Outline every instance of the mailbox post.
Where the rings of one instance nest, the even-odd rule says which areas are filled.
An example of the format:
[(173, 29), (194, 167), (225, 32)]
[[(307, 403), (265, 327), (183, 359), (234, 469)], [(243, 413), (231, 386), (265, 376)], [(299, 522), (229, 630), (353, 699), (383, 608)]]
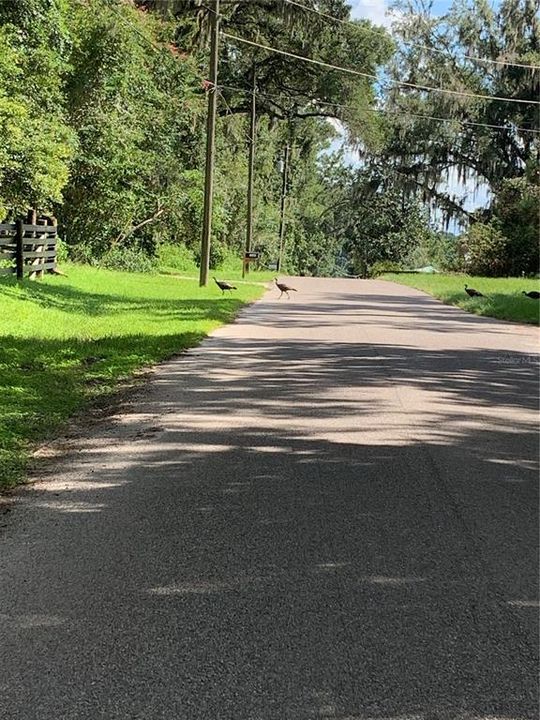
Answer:
[(249, 263), (258, 260), (260, 256), (260, 252), (244, 252), (242, 277), (245, 278), (246, 268), (248, 267)]

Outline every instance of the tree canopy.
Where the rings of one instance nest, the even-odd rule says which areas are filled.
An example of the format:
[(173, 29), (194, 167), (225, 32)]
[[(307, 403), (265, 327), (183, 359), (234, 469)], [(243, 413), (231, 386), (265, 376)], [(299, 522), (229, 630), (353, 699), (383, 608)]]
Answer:
[[(503, 0), (496, 11), (486, 0), (455, 0), (445, 15), (432, 15), (432, 5), (421, 0), (405, 0), (395, 6), (399, 13), (395, 28), (399, 39), (398, 50), (390, 66), (391, 86), (386, 94), (384, 107), (388, 120), (387, 143), (379, 159), (392, 167), (404, 186), (413, 192), (420, 189), (425, 199), (441, 207), (449, 218), (467, 216), (461, 197), (441, 186), (451, 170), (457, 170), (458, 179), (486, 182), (495, 195), (505, 179), (524, 176), (529, 165), (538, 163), (540, 149), (537, 101), (540, 97), (540, 29), (537, 0)], [(452, 92), (431, 92), (397, 84), (399, 81), (425, 87), (444, 88)]]

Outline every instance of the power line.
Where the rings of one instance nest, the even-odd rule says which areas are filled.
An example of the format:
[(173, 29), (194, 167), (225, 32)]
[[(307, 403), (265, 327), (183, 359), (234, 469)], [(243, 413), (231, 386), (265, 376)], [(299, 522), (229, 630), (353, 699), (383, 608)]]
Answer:
[[(298, 55), (260, 44), (227, 33), (221, 32), (223, 36), (277, 53), (329, 68), (371, 79), (378, 80), (376, 75), (365, 73), (348, 68), (333, 65), (324, 62)], [(526, 100), (497, 96), (484, 95), (418, 85), (416, 84), (396, 81), (392, 84), (424, 90), (446, 93), (461, 96), (496, 100), (519, 103), (540, 105), (540, 101)], [(124, 23), (128, 25), (156, 52), (163, 52), (164, 48), (155, 43), (147, 37), (131, 22), (120, 14), (114, 5), (107, 5)], [(356, 28), (355, 24), (304, 6), (294, 0), (284, 0), (284, 2), (295, 5), (329, 18), (341, 23), (350, 24)], [(198, 7), (206, 8), (213, 13), (216, 11), (204, 5)], [(540, 69), (540, 66), (527, 66), (529, 68)], [(533, 130), (521, 129), (527, 132), (538, 132)]]
[[(226, 117), (230, 118), (234, 116), (234, 113), (227, 100), (221, 91), (222, 88), (228, 88), (228, 86), (218, 85), (215, 89), (223, 102), (227, 110)], [(244, 132), (240, 133), (245, 136), (249, 143), (253, 143), (255, 138), (250, 133)], [(245, 90), (244, 92), (256, 96), (261, 94), (255, 93), (252, 91)]]
[(339, 67), (326, 62), (317, 60), (285, 51), (242, 38), (222, 31), (222, 36), (253, 46), (257, 47), (286, 56), (305, 61), (314, 64), (336, 70), (344, 71), (357, 76), (365, 77), (371, 79), (378, 80), (378, 76), (351, 69)]
[[(404, 114), (414, 117), (422, 118), (446, 122), (459, 122), (460, 124), (506, 130), (511, 129), (506, 125), (497, 125), (460, 120), (456, 118), (449, 118), (412, 113), (409, 111), (400, 111)], [(116, 16), (132, 29), (156, 52), (163, 52), (166, 48), (156, 44), (146, 36), (130, 21), (119, 13), (114, 5), (106, 5), (118, 15)], [(319, 104), (337, 107), (344, 109), (355, 110), (353, 107), (337, 103), (329, 103), (322, 101), (317, 101)], [(539, 130), (524, 128), (515, 126), (513, 130), (526, 133), (540, 134)], [(246, 93), (253, 92), (241, 88), (228, 86), (220, 86), (233, 90)], [(285, 2), (302, 7), (309, 10), (312, 9), (301, 5), (293, 0), (284, 0)], [(321, 12), (313, 10), (313, 12), (332, 18), (340, 22), (351, 22), (349, 21), (343, 21)], [(297, 56), (305, 60), (319, 64), (328, 65), (319, 61)], [(220, 94), (222, 99), (226, 105), (231, 115), (232, 113), (231, 109), (221, 92)], [(272, 96), (258, 92), (258, 95), (273, 100)], [(386, 113), (389, 111), (380, 111), (370, 108), (365, 108), (371, 112), (382, 112)], [(366, 74), (364, 75), (372, 79), (378, 79), (373, 75)], [(350, 72), (361, 74), (359, 71), (346, 70)], [(283, 53), (284, 51), (273, 49), (276, 52)], [(221, 34), (228, 36), (225, 32)], [(211, 12), (215, 11), (208, 8)]]
[[(222, 32), (222, 36), (233, 40), (242, 43), (295, 59), (353, 75), (378, 80), (379, 78), (375, 75), (317, 60), (252, 41), (228, 33)], [(404, 87), (408, 87), (425, 91), (439, 92), (464, 97), (469, 97), (487, 100), (494, 100), (524, 104), (529, 104), (540, 105), (540, 101), (528, 100), (466, 92), (434, 87), (399, 81), (393, 81), (392, 84)]]
[[(392, 113), (445, 122), (456, 122), (465, 125), (484, 127), (492, 129), (511, 130), (518, 132), (540, 134), (540, 130), (525, 128), (517, 126), (499, 125), (462, 120), (458, 118), (435, 116), (417, 113), (399, 109)], [(315, 102), (320, 105), (331, 107), (335, 107), (346, 110), (357, 110), (354, 106), (317, 100)], [(243, 88), (225, 85), (220, 85), (218, 89), (226, 89), (239, 92), (252, 95), (253, 91)], [(391, 112), (387, 110), (368, 107), (363, 109), (369, 112), (385, 115)], [(281, 97), (279, 96), (271, 95), (257, 91), (256, 94), (260, 97), (272, 101)], [(221, 97), (231, 110), (221, 92), (220, 92)]]
[[(357, 29), (361, 28), (354, 21), (339, 18), (319, 10), (304, 5), (294, 0), (282, 0), (287, 4), (301, 8), (306, 11), (313, 13), (337, 23), (351, 26)], [(496, 60), (463, 54), (461, 57), (472, 61), (483, 63), (487, 63), (505, 66), (524, 68), (534, 70), (540, 70), (540, 66), (506, 61)], [(440, 54), (448, 58), (448, 55), (445, 51), (409, 41), (403, 39), (403, 43), (423, 50)], [(370, 27), (361, 27), (362, 31), (368, 31), (380, 35), (379, 31)]]

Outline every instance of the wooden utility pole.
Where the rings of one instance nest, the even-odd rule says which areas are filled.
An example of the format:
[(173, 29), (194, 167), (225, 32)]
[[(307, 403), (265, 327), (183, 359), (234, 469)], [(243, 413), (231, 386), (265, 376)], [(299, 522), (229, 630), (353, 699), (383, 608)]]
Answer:
[(200, 286), (206, 286), (208, 281), (212, 220), (213, 187), (215, 146), (215, 131), (217, 108), (218, 53), (219, 49), (220, 0), (213, 0), (213, 8), (211, 12), (211, 39), (210, 62), (210, 72), (208, 97), (205, 179), (204, 198), (203, 223), (201, 247), (200, 276), (199, 282)]
[(248, 175), (247, 202), (246, 243), (242, 277), (249, 272), (249, 261), (245, 259), (247, 254), (251, 251), (253, 232), (253, 192), (254, 174), (256, 123), (256, 71), (255, 64), (253, 62), (252, 72), (251, 120), (250, 121), (249, 144)]
[(281, 269), (283, 260), (284, 244), (285, 222), (285, 206), (287, 191), (287, 182), (290, 146), (289, 142), (286, 143), (285, 150), (283, 168), (282, 186), (280, 208), (279, 240), (279, 254), (277, 268), (278, 273)]

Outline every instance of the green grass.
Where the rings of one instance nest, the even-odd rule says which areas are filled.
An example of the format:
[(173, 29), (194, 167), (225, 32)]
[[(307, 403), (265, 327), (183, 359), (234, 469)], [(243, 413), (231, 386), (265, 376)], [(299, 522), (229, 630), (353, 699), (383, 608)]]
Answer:
[(38, 442), (55, 435), (73, 414), (98, 397), (109, 398), (121, 382), (129, 378), (139, 369), (157, 362), (195, 345), (211, 330), (233, 318), (242, 305), (262, 295), (262, 285), (238, 284), (238, 291), (224, 297), (213, 283), (206, 288), (199, 288), (197, 281), (147, 274), (133, 274), (66, 264), (67, 278), (47, 276), (41, 281), (25, 281), (19, 284), (11, 278), (0, 279), (0, 337), (0, 487), (7, 487), (22, 481), (32, 447)]
[[(540, 281), (535, 279), (474, 277), (457, 274), (436, 274), (432, 275), (416, 274), (396, 274), (388, 273), (381, 278), (414, 287), (432, 295), (445, 303), (455, 305), (467, 311), (480, 315), (523, 323), (539, 324), (539, 301), (530, 299), (522, 294), (522, 291), (540, 290)], [(485, 298), (470, 298), (464, 291), (465, 283), (484, 294)]]
[[(171, 244), (160, 247), (158, 254), (158, 262), (159, 272), (166, 274), (171, 274), (186, 277), (191, 277), (195, 279), (199, 277), (199, 269), (194, 260), (192, 254), (184, 246)], [(209, 271), (209, 278), (215, 277), (220, 280), (231, 281), (242, 281), (242, 261), (237, 254), (230, 253), (225, 258), (219, 269)], [(257, 263), (251, 263), (247, 274), (243, 279), (247, 282), (266, 282), (272, 280), (277, 274), (276, 270), (257, 269)]]
[[(242, 272), (241, 263), (227, 263), (218, 269), (209, 271), (209, 276), (210, 282), (213, 282), (212, 278), (215, 276), (218, 280), (233, 281), (242, 281), (250, 283), (265, 283), (272, 280), (279, 274), (275, 271), (265, 270), (255, 270), (251, 269), (242, 279)], [(164, 265), (159, 268), (159, 272), (164, 275), (173, 275), (198, 279), (199, 275), (199, 269), (195, 266), (185, 268), (183, 271), (171, 266)]]

